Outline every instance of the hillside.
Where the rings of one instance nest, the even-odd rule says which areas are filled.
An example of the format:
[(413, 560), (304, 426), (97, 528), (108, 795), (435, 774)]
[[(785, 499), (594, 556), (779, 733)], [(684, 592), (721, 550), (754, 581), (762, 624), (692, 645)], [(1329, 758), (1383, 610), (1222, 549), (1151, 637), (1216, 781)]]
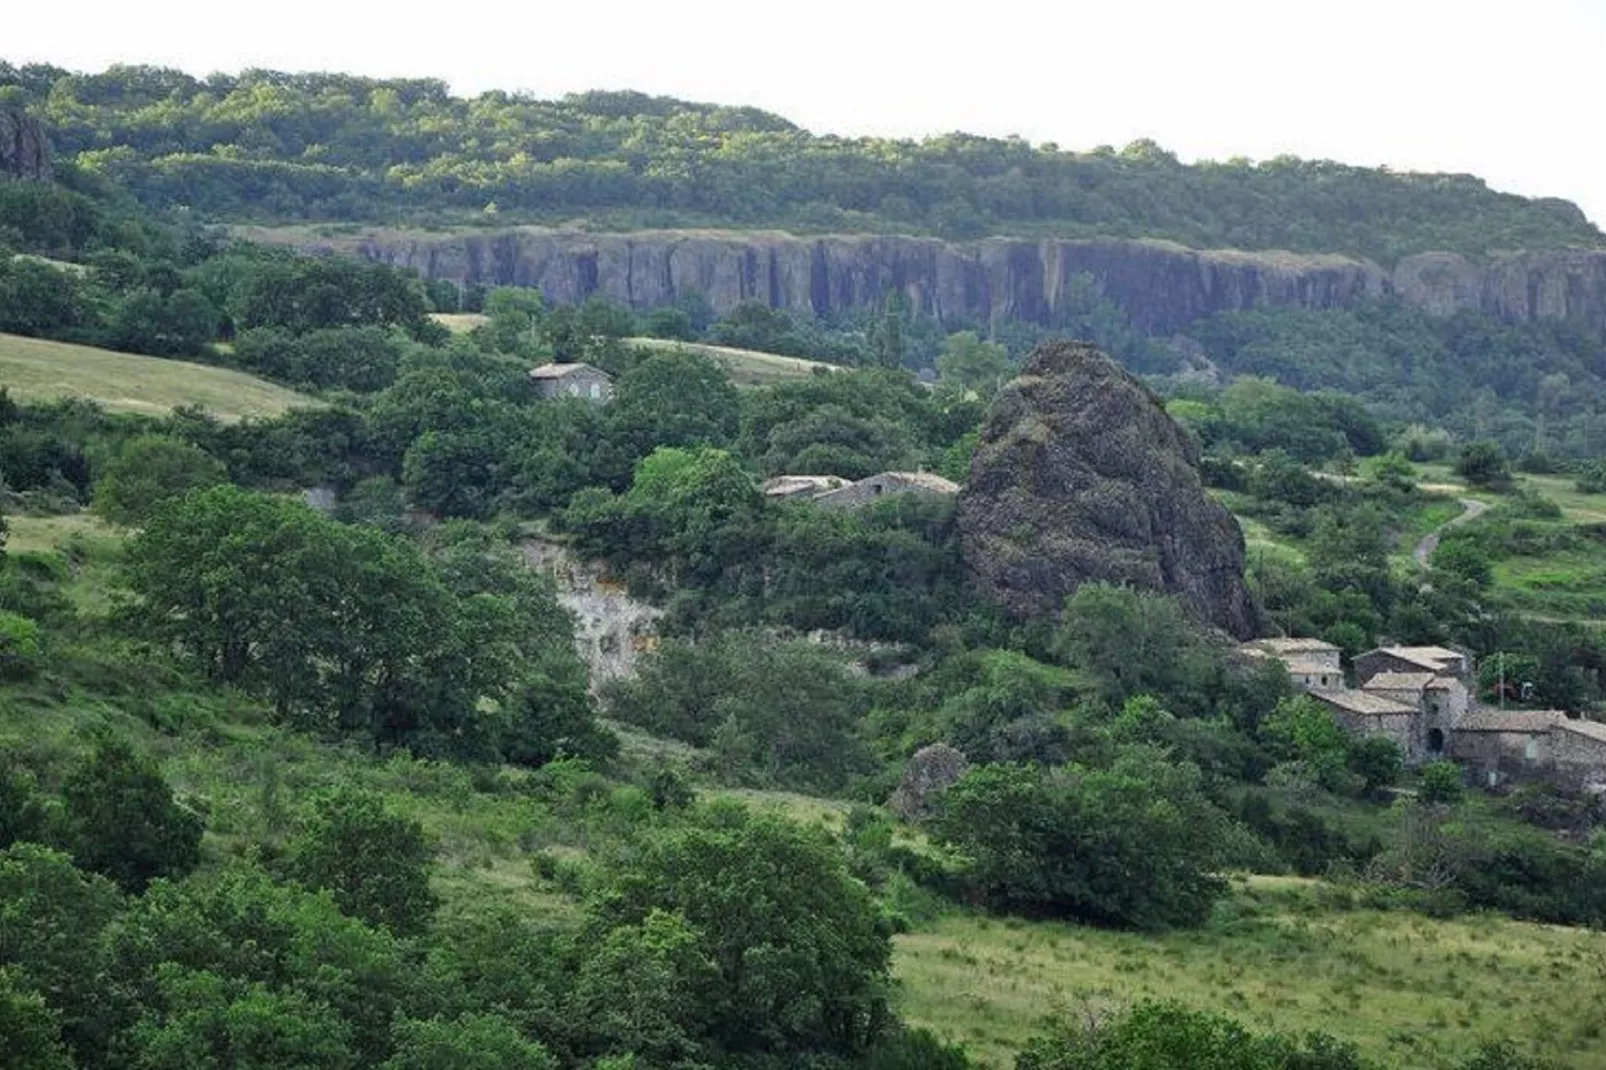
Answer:
[(554, 222), (585, 218), (593, 228), (704, 226), (930, 234), (959, 239), (988, 236), (1163, 238), (1196, 247), (1338, 252), (1389, 262), (1413, 253), (1442, 249), (1479, 257), (1496, 250), (1599, 247), (1603, 237), (1572, 204), (1498, 194), (1470, 175), (1408, 174), (1293, 158), (1185, 165), (1152, 141), (1082, 152), (954, 133), (920, 142), (816, 135), (757, 109), (693, 103), (626, 92), (581, 94), (551, 101), (493, 92), (471, 99), (452, 97), (443, 82), (258, 71), (199, 79), (175, 70), (125, 66), (90, 75), (42, 65), (0, 67), (0, 86), (13, 85), (50, 130), (62, 160), (116, 180), (153, 208), (183, 204), (217, 220), (396, 221), (398, 211), (419, 222)]
[(0, 382), (16, 399), (39, 400), (79, 397), (92, 400), (109, 410), (159, 416), (181, 407), (197, 407), (225, 421), (281, 415), (292, 407), (317, 404), (309, 397), (238, 371), (187, 362), (117, 352), (85, 346), (0, 334)]

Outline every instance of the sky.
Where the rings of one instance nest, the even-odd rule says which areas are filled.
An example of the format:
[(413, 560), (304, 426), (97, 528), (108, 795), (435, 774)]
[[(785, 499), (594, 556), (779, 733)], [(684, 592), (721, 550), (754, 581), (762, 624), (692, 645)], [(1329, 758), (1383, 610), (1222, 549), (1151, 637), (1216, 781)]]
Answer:
[(1321, 5), (1282, 0), (972, 0), (814, 0), (802, 5), (730, 0), (488, 3), (483, 0), (283, 0), (248, 5), (191, 0), (78, 0), (68, 5), (20, 4), (4, 15), (0, 59), (96, 71), (116, 62), (170, 65), (198, 74), (257, 67), (444, 79), (461, 95), (495, 88), (551, 96), (588, 89), (627, 89), (772, 110), (816, 132), (919, 137), (959, 130), (1083, 149), (1149, 137), (1186, 159), (1294, 155), (1404, 170), (1476, 173), (1498, 190), (1570, 199), (1606, 228), (1606, 0), (1349, 0)]

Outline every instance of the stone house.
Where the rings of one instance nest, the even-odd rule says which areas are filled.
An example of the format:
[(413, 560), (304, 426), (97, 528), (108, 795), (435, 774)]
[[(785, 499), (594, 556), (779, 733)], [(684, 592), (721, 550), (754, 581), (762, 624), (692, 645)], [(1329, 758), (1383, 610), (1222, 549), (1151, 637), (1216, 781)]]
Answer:
[(924, 472), (884, 472), (850, 484), (844, 487), (817, 495), (812, 499), (818, 505), (835, 508), (858, 508), (888, 496), (914, 493), (950, 496), (959, 493), (959, 485), (936, 474)]
[(1347, 731), (1356, 735), (1380, 735), (1391, 739), (1404, 755), (1410, 755), (1418, 735), (1419, 710), (1414, 706), (1380, 695), (1361, 690), (1345, 689), (1309, 692), (1310, 696), (1331, 710), (1339, 724)]
[(1471, 670), (1470, 658), (1463, 652), (1436, 646), (1411, 647), (1393, 646), (1378, 648), (1356, 656), (1354, 666), (1357, 679), (1365, 681), (1381, 672), (1410, 673), (1424, 672), (1466, 680)]
[(1412, 762), (1437, 759), (1446, 755), (1451, 734), (1470, 711), (1470, 695), (1465, 685), (1457, 677), (1436, 675), (1430, 672), (1380, 672), (1365, 681), (1361, 688), (1365, 693), (1377, 695), (1411, 707), (1417, 712), (1410, 743), (1404, 750), (1407, 760)]
[(544, 398), (573, 397), (600, 403), (606, 403), (612, 400), (614, 392), (612, 378), (604, 371), (588, 364), (580, 363), (550, 363), (531, 370), (529, 374)]
[(1282, 662), (1296, 686), (1308, 691), (1339, 690), (1347, 686), (1341, 662), (1341, 650), (1337, 646), (1317, 639), (1301, 638), (1268, 638), (1245, 643), (1239, 649), (1240, 655), (1259, 660), (1274, 660)]

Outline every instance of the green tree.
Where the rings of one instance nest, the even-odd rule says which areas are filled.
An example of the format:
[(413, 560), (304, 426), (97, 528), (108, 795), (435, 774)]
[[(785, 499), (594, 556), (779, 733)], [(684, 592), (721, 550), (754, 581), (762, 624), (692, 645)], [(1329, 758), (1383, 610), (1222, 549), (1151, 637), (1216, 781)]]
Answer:
[(298, 991), (274, 990), (260, 983), (238, 983), (207, 971), (193, 971), (165, 962), (156, 971), (157, 1004), (129, 1032), (129, 1046), (134, 1052), (133, 1065), (141, 1070), (210, 1070), (223, 1065), (240, 1070), (352, 1070), (359, 1065), (351, 1046), (351, 1027), (328, 1007), (313, 1001)]
[(607, 417), (610, 433), (629, 445), (636, 456), (645, 456), (654, 449), (666, 447), (725, 446), (735, 437), (739, 418), (739, 396), (722, 367), (708, 357), (688, 352), (674, 352), (651, 355), (621, 376)]
[(140, 892), (155, 877), (186, 874), (199, 863), (204, 822), (199, 815), (179, 804), (154, 762), (136, 753), (126, 741), (105, 737), (67, 776), (61, 790), (74, 860), (82, 868), (108, 876), (129, 892)]
[(286, 851), (286, 872), (309, 888), (328, 889), (344, 913), (402, 935), (427, 929), (439, 902), (429, 888), (429, 870), (434, 854), (418, 822), (389, 812), (376, 794), (347, 789), (323, 796), (313, 803)]
[(1099, 583), (1083, 584), (1069, 597), (1055, 641), (1060, 654), (1072, 667), (1083, 670), (1095, 680), (1108, 703), (1115, 708), (1136, 694), (1150, 693), (1166, 698), (1189, 686), (1195, 676), (1204, 669), (1203, 652), (1195, 645), (1190, 624), (1174, 599), (1156, 593)]
[(614, 926), (583, 962), (570, 999), (576, 1021), (583, 1022), (586, 1048), (602, 1054), (636, 1055), (658, 1066), (700, 1060), (711, 1021), (711, 1000), (720, 978), (715, 964), (708, 956), (706, 939), (681, 916), (653, 910), (638, 924)]
[(58, 1015), (49, 1008), (42, 997), (23, 983), (15, 970), (0, 966), (0, 1037), (5, 1039), (0, 1048), (0, 1070), (74, 1070), (74, 1065), (61, 1043)]
[(938, 357), (937, 368), (943, 382), (953, 384), (961, 389), (976, 391), (985, 397), (991, 396), (1009, 378), (1012, 368), (1006, 348), (999, 344), (982, 340), (975, 331), (963, 331), (949, 335), (945, 342), (943, 353)]
[(425, 1020), (399, 1019), (393, 1029), (395, 1052), (379, 1070), (556, 1070), (559, 1062), (540, 1045), (527, 1039), (513, 1023), (495, 1013), (465, 1014), (453, 1019), (438, 1017)]
[(731, 1053), (823, 1051), (850, 1054), (870, 1048), (891, 1022), (887, 1004), (891, 940), (868, 889), (848, 875), (836, 846), (825, 836), (775, 817), (732, 806), (714, 809), (690, 826), (652, 837), (615, 872), (611, 886), (591, 903), (592, 922), (607, 929), (642, 925), (656, 912), (679, 914), (698, 936), (695, 951), (714, 966), (707, 990), (706, 1041)]
[(48, 815), (43, 796), (38, 792), (35, 782), (14, 755), (0, 751), (0, 850), (19, 842), (43, 842), (46, 834)]
[(997, 908), (1029, 914), (1072, 918), (1100, 925), (1149, 928), (1199, 924), (1227, 886), (1215, 873), (1229, 835), (1230, 821), (1203, 795), (1199, 770), (1137, 750), (1124, 755), (1107, 771), (1073, 766), (1058, 770), (1012, 765), (977, 766), (942, 797), (933, 835), (969, 859), (967, 877), (983, 898)]
[(0, 852), (0, 961), (17, 987), (43, 994), (51, 1011), (60, 1016), (62, 1037), (84, 1065), (97, 1065), (119, 1021), (120, 1002), (108, 985), (104, 935), (124, 905), (115, 885), (100, 876), (78, 870), (67, 855), (36, 844), (20, 843)]
[(1423, 803), (1442, 804), (1454, 804), (1463, 797), (1465, 790), (1464, 773), (1460, 766), (1453, 762), (1440, 760), (1423, 765), (1420, 775), (1418, 797)]
[(183, 440), (163, 435), (142, 435), (127, 441), (104, 467), (94, 486), (94, 507), (96, 512), (115, 523), (130, 526), (140, 525), (159, 506), (192, 490), (228, 482), (228, 474), (224, 465), (202, 449)]
[(1495, 490), (1505, 489), (1511, 482), (1510, 464), (1503, 449), (1496, 443), (1488, 441), (1478, 441), (1463, 447), (1456, 462), (1455, 471), (1472, 486)]

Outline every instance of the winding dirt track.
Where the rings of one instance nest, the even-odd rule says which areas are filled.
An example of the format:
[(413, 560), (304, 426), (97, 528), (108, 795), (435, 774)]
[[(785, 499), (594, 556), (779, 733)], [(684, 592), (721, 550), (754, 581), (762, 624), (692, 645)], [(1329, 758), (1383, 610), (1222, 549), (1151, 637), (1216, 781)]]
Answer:
[(1438, 547), (1442, 533), (1452, 527), (1471, 521), (1486, 512), (1489, 507), (1487, 503), (1469, 498), (1459, 498), (1459, 502), (1463, 508), (1463, 512), (1445, 523), (1424, 537), (1414, 549), (1413, 556), (1417, 564), (1424, 569), (1428, 567), (1431, 556)]

